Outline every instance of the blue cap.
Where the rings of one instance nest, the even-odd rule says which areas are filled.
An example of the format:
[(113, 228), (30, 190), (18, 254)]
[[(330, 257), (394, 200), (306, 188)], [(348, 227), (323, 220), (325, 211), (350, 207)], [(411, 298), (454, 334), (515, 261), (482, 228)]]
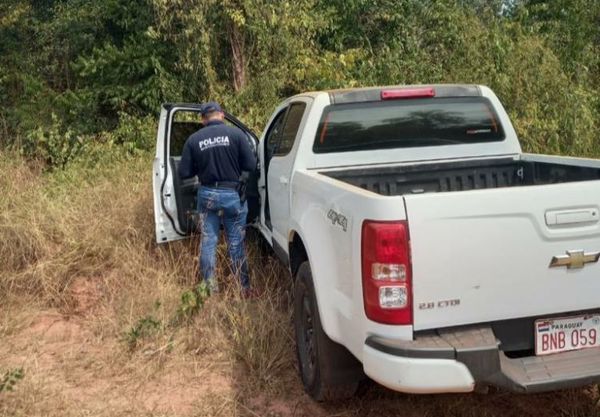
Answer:
[(206, 102), (201, 106), (200, 110), (200, 114), (203, 116), (209, 113), (216, 112), (221, 112), (222, 110), (220, 106), (217, 102)]

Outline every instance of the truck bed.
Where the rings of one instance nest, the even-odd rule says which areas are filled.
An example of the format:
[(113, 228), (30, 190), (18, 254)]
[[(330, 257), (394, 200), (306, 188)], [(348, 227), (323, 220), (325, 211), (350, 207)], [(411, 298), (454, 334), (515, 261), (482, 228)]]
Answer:
[(600, 169), (596, 168), (517, 160), (507, 158), (501, 159), (453, 162), (389, 167), (373, 167), (340, 171), (326, 171), (322, 174), (382, 195), (391, 196), (437, 192), (448, 192), (481, 189), (550, 184), (596, 180), (600, 180)]

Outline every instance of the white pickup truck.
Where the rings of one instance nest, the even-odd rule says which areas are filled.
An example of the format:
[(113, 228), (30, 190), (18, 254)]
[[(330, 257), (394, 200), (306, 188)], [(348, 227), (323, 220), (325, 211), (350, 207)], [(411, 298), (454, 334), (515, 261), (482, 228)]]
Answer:
[[(584, 385), (600, 380), (600, 160), (524, 154), (505, 109), (490, 88), (472, 85), (433, 85), (384, 87), (303, 93), (285, 100), (275, 110), (260, 140), (230, 114), (226, 118), (246, 131), (259, 156), (259, 170), (251, 176), (249, 188), (250, 222), (257, 227), (295, 277), (294, 317), (299, 368), (306, 391), (318, 400), (351, 396), (364, 375), (394, 390), (412, 393), (470, 392), (480, 387), (495, 386), (518, 392), (536, 392)], [(162, 107), (153, 172), (156, 237), (158, 243), (183, 238), (194, 229), (195, 180), (180, 181), (177, 174), (178, 158), (187, 135), (199, 128), (198, 105), (172, 104)]]

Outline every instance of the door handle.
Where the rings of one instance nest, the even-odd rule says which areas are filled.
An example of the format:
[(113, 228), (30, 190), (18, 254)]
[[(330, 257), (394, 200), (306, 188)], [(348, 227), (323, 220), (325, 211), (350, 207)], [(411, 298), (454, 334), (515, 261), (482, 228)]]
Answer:
[(585, 223), (597, 223), (600, 219), (600, 211), (596, 208), (580, 208), (582, 209), (561, 210), (547, 211), (545, 214), (546, 223), (548, 226), (569, 225), (575, 225)]
[(279, 182), (284, 185), (287, 185), (289, 182), (288, 178), (284, 177), (285, 176), (280, 176), (279, 178)]

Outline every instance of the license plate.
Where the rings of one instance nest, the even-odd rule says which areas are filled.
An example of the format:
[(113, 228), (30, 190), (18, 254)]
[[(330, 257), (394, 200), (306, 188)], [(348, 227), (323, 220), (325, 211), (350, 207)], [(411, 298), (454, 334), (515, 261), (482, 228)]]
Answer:
[(563, 318), (543, 319), (535, 321), (535, 347), (536, 355), (543, 355), (587, 348), (591, 348), (600, 346), (600, 314), (589, 315)]

